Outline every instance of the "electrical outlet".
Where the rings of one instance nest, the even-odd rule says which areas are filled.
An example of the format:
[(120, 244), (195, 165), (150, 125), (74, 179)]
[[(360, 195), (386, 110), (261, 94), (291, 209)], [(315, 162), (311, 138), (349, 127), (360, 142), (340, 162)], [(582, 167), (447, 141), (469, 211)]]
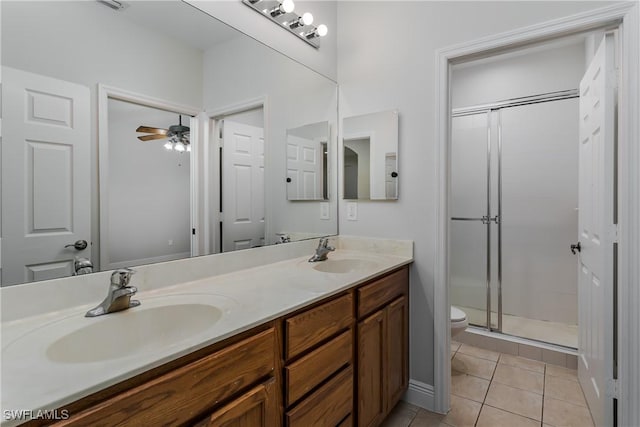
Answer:
[(327, 202), (320, 202), (320, 219), (323, 220), (328, 220), (330, 219), (329, 208), (329, 203)]
[(357, 202), (347, 202), (347, 220), (353, 221), (357, 221)]
[(168, 246), (173, 246), (174, 242), (172, 239), (169, 239), (168, 242)]

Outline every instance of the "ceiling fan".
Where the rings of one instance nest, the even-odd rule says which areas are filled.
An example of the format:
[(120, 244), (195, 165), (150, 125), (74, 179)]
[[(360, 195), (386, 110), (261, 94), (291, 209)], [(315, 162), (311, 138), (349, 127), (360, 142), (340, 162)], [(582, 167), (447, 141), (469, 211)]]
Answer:
[(139, 126), (135, 132), (146, 133), (150, 134), (148, 135), (137, 136), (140, 141), (150, 141), (164, 139), (169, 139), (163, 146), (169, 150), (174, 150), (180, 152), (191, 151), (191, 148), (189, 139), (190, 127), (182, 125), (182, 116), (179, 114), (179, 124), (171, 126), (167, 129), (145, 126)]

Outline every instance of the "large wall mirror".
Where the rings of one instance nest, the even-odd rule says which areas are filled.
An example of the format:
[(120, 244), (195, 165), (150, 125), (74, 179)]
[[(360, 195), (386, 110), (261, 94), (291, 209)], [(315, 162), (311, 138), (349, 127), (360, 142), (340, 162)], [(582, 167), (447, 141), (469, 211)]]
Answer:
[[(337, 83), (298, 63), (186, 3), (177, 1), (126, 2), (124, 9), (114, 10), (99, 2), (45, 1), (2, 1), (2, 189), (1, 286), (247, 248), (337, 233), (337, 167), (337, 142), (328, 130), (337, 128)], [(317, 134), (317, 188), (291, 196), (288, 184), (287, 140), (295, 135), (305, 139), (303, 124), (321, 124), (324, 134)], [(315, 100), (311, 103), (300, 103), (300, 93)]]
[(396, 200), (398, 196), (398, 111), (385, 111), (381, 112), (344, 118), (343, 125), (343, 199), (378, 200)]

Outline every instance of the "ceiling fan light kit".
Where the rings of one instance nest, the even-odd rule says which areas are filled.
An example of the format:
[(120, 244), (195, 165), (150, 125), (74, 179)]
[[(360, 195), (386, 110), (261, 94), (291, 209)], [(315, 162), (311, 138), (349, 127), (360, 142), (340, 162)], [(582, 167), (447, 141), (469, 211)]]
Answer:
[(163, 146), (168, 150), (182, 153), (191, 151), (190, 141), (189, 139), (190, 127), (182, 125), (182, 117), (180, 114), (179, 119), (179, 124), (170, 126), (166, 129), (147, 126), (139, 126), (135, 132), (148, 133), (151, 135), (138, 136), (138, 139), (142, 141), (150, 141), (164, 139), (169, 139)]

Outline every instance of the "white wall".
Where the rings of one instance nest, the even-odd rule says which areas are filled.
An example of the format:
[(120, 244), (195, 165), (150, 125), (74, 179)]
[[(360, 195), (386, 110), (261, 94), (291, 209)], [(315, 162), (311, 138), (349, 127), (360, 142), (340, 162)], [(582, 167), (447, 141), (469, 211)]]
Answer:
[[(97, 84), (102, 83), (172, 102), (198, 107), (202, 105), (202, 52), (158, 33), (127, 21), (116, 12), (96, 2), (90, 1), (38, 1), (34, 2), (12, 1), (2, 1), (2, 64), (16, 68), (84, 85), (91, 89), (91, 129), (97, 129)], [(98, 210), (97, 132), (93, 132), (91, 142), (93, 171), (92, 184), (92, 212), (96, 213), (92, 220), (93, 257), (95, 266), (99, 258), (97, 238), (99, 230), (97, 214)]]
[[(336, 81), (337, 69), (337, 36), (338, 28), (336, 7), (337, 1), (301, 1), (295, 0), (295, 12), (299, 15), (308, 11), (314, 15), (314, 25), (325, 24), (328, 28), (328, 34), (320, 40), (320, 48), (316, 49), (288, 32), (242, 3), (240, 0), (234, 1), (208, 1), (186, 0), (186, 2), (221, 20), (251, 37), (273, 48), (287, 56), (324, 75), (331, 79)], [(275, 2), (264, 2), (271, 4)]]
[[(162, 147), (167, 140), (141, 141), (136, 138), (142, 134), (134, 132), (139, 125), (167, 128), (178, 123), (178, 114), (168, 112), (117, 100), (109, 99), (109, 190), (108, 195), (109, 261), (122, 267), (181, 258), (190, 256), (190, 153), (170, 151)], [(188, 123), (188, 117), (184, 117), (182, 123)]]
[(486, 36), (600, 7), (610, 3), (585, 1), (563, 2), (423, 2), (362, 1), (364, 2), (338, 2), (338, 80), (340, 84), (340, 116), (344, 117), (397, 108), (400, 115), (398, 166), (400, 177), (400, 199), (396, 202), (358, 202), (358, 221), (346, 221), (346, 203), (341, 200), (339, 208), (339, 233), (410, 239), (415, 241), (415, 262), (411, 270), (411, 360), (410, 375), (412, 379), (433, 385), (433, 356), (434, 348), (433, 331), (433, 276), (435, 241), (436, 184), (435, 175), (435, 61), (437, 49)]
[[(286, 139), (287, 129), (321, 121), (329, 121), (331, 130), (330, 176), (336, 169), (335, 138), (337, 114), (335, 109), (337, 92), (335, 84), (326, 78), (249, 38), (242, 37), (214, 47), (205, 53), (204, 64), (204, 74), (207, 78), (204, 84), (204, 106), (207, 111), (216, 111), (263, 96), (267, 103), (265, 122), (265, 194), (267, 243), (274, 243), (277, 233), (285, 231), (324, 234), (335, 234), (337, 230), (336, 185), (335, 180), (331, 180), (329, 190), (330, 220), (320, 220), (320, 201), (286, 201)], [(236, 83), (228, 84), (231, 75)], [(258, 70), (255, 64), (261, 64)]]
[(454, 66), (452, 74), (452, 108), (472, 106), (515, 98), (578, 88), (580, 80), (585, 70), (585, 46), (582, 38), (568, 45), (529, 48), (517, 52)]

